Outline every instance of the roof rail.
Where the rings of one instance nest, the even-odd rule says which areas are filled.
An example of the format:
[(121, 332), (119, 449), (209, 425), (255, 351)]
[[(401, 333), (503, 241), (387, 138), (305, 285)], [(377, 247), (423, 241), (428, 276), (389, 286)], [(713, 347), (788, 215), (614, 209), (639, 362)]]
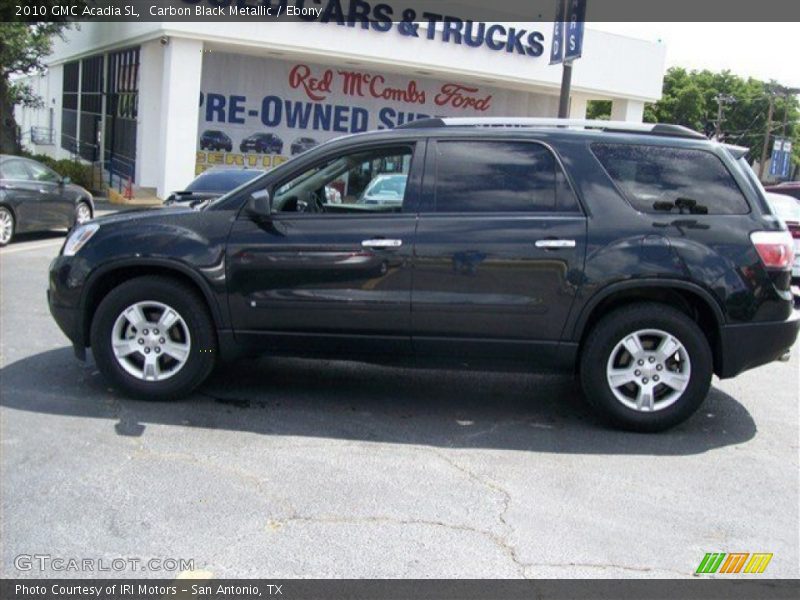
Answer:
[(610, 132), (641, 133), (645, 134), (698, 139), (707, 139), (703, 134), (683, 126), (670, 124), (635, 123), (620, 121), (544, 118), (490, 117), (464, 118), (438, 117), (411, 121), (398, 127), (398, 129), (454, 127), (525, 127), (534, 128), (541, 127), (597, 129)]

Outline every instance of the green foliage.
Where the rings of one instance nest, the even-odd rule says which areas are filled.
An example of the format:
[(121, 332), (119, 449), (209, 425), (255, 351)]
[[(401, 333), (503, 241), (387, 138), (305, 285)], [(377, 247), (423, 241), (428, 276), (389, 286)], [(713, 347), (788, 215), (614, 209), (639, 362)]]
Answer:
[(610, 119), (612, 108), (612, 101), (608, 100), (590, 100), (587, 104), (587, 119), (608, 120)]
[[(12, 153), (18, 151), (17, 126), (14, 116), (14, 106), (18, 104), (36, 107), (41, 105), (41, 100), (26, 81), (18, 78), (40, 71), (44, 68), (43, 59), (51, 52), (53, 37), (62, 34), (68, 24), (64, 22), (40, 22), (20, 21), (12, 11), (12, 3), (0, 3), (3, 18), (0, 22), (0, 153)], [(63, 3), (58, 0), (40, 0), (36, 2), (37, 8), (49, 8), (56, 4), (84, 4), (83, 0), (67, 0)]]

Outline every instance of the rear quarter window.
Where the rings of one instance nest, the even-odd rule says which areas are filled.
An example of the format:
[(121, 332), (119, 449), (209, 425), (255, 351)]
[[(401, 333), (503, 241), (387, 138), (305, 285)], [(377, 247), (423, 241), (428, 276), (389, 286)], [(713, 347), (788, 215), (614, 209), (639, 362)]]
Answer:
[(730, 172), (719, 158), (710, 152), (693, 149), (645, 145), (597, 143), (590, 146), (592, 151), (622, 193), (637, 211), (648, 213), (701, 214), (723, 215), (728, 214), (745, 214), (749, 212), (749, 206), (742, 192)]

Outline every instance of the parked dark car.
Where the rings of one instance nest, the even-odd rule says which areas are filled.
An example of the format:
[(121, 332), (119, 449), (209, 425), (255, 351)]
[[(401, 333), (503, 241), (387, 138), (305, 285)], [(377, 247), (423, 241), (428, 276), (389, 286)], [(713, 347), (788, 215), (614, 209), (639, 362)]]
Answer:
[(172, 193), (165, 201), (165, 205), (182, 205), (194, 207), (205, 202), (215, 199), (249, 181), (265, 173), (265, 171), (257, 169), (235, 168), (218, 168), (204, 171), (189, 184), (185, 190)]
[(222, 131), (216, 130), (204, 130), (200, 137), (200, 146), (201, 150), (207, 149), (216, 151), (223, 150), (230, 152), (232, 149), (232, 141), (230, 137)]
[(70, 182), (69, 177), (63, 177), (48, 167), (34, 160), (12, 155), (0, 155), (0, 246), (5, 246), (19, 233), (72, 227), (76, 223), (80, 224), (91, 219), (94, 213), (93, 197), (87, 190)]
[(246, 153), (251, 151), (263, 154), (281, 154), (283, 151), (283, 142), (280, 137), (269, 133), (256, 133), (242, 140), (240, 147), (241, 152)]
[(792, 285), (800, 285), (800, 201), (791, 196), (767, 191), (765, 195), (767, 201), (773, 214), (779, 218), (785, 225), (793, 238), (795, 255), (792, 270)]
[(800, 182), (794, 181), (796, 182), (786, 182), (779, 184), (765, 187), (767, 191), (791, 196), (800, 201)]
[[(464, 368), (575, 371), (590, 404), (613, 425), (639, 431), (663, 430), (692, 416), (707, 395), (713, 373), (724, 379), (785, 356), (799, 333), (790, 290), (793, 239), (765, 203), (764, 192), (743, 157), (747, 149), (721, 145), (680, 126), (581, 121), (565, 128), (565, 120), (429, 119), (392, 130), (347, 136), (304, 153), (200, 210), (180, 209), (113, 215), (76, 228), (50, 268), (49, 306), (80, 359), (89, 346), (103, 376), (125, 393), (149, 399), (174, 399), (188, 394), (205, 380), (218, 360), (262, 353)], [(350, 189), (381, 174), (382, 168), (407, 175), (402, 205), (359, 205)], [(343, 190), (341, 203), (328, 202), (325, 187)]]
[(300, 137), (295, 139), (290, 148), (291, 155), (295, 155), (300, 154), (307, 151), (311, 149), (319, 144), (319, 142), (313, 138), (307, 137)]

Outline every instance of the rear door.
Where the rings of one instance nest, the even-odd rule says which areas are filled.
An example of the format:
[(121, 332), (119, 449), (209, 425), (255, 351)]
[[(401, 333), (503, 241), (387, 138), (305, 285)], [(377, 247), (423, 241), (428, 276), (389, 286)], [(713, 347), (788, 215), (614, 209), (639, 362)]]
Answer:
[[(388, 144), (375, 144), (342, 150), (303, 167), (270, 185), (273, 209), (270, 220), (256, 221), (243, 213), (235, 223), (228, 244), (229, 307), (238, 340), (273, 349), (307, 353), (376, 354), (410, 354), (411, 261), (416, 214), (425, 148), (423, 142), (399, 142)], [(389, 174), (407, 177), (407, 185), (392, 201), (376, 205), (364, 203), (364, 192), (374, 180)]]
[(421, 355), (432, 354), (442, 358), (476, 357), (514, 359), (546, 364), (552, 358), (580, 283), (586, 245), (586, 219), (556, 155), (547, 145), (523, 139), (484, 140), (477, 139), (441, 139), (429, 143), (422, 205), (416, 236), (412, 298), (412, 334), (415, 351)]

